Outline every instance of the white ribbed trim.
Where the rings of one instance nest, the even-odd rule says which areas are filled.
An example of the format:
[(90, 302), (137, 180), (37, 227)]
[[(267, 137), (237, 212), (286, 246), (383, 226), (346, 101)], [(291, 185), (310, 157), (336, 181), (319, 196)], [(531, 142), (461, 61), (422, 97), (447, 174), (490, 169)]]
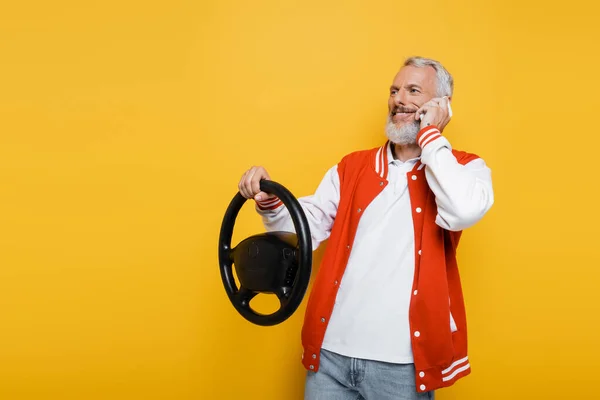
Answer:
[(281, 200), (277, 197), (274, 197), (274, 198), (267, 200), (263, 201), (259, 201), (257, 202), (260, 206), (267, 207), (274, 205), (280, 201)]
[(470, 368), (470, 364), (466, 364), (466, 365), (462, 367), (457, 369), (450, 375), (442, 378), (442, 381), (446, 382), (447, 381), (451, 380), (458, 374)]
[(424, 148), (427, 144), (441, 136), (441, 133), (437, 128), (433, 127), (424, 132), (419, 138), (418, 143), (421, 148)]
[[(381, 157), (380, 156), (382, 152), (383, 147), (380, 147), (376, 155), (375, 165), (375, 169), (377, 173), (381, 175), (380, 169), (380, 168), (381, 160), (380, 162)], [(382, 168), (381, 168), (382, 171), (384, 169)]]
[(382, 146), (381, 152), (380, 159), (381, 170), (379, 174), (381, 178), (382, 177), (383, 179), (386, 170), (386, 166), (384, 164), (385, 159), (384, 155), (386, 151)]
[(442, 371), (442, 375), (445, 375), (449, 373), (453, 369), (460, 364), (461, 364), (468, 360), (468, 357), (465, 357), (461, 359), (456, 361), (446, 369)]
[[(442, 371), (443, 379), (442, 379), (444, 382), (453, 379), (457, 374), (466, 370), (471, 367), (469, 363), (455, 370), (454, 369), (458, 366), (465, 363), (466, 362), (468, 362), (468, 357), (465, 357), (461, 359), (456, 361), (452, 364), (446, 369)], [(452, 373), (449, 375), (447, 374)], [(448, 376), (443, 376), (446, 375)]]

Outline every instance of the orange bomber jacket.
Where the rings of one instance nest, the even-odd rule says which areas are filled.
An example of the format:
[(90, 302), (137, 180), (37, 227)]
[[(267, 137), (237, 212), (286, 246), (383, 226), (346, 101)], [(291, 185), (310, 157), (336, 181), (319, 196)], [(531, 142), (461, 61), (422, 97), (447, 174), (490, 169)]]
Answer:
[[(435, 198), (426, 181), (424, 165), (418, 162), (408, 174), (407, 178), (412, 208), (415, 244), (415, 271), (409, 317), (418, 393), (449, 386), (471, 372), (467, 352), (467, 323), (456, 254), (461, 232), (444, 230), (435, 223), (437, 208)], [(342, 159), (338, 166), (340, 182), (340, 202), (325, 254), (309, 298), (302, 330), (303, 364), (307, 370), (318, 371), (321, 345), (350, 253), (362, 212), (387, 185), (387, 152), (382, 147), (353, 153)], [(439, 137), (439, 131), (429, 126), (421, 130), (418, 137), (420, 142), (433, 141)], [(451, 150), (458, 162), (463, 165), (477, 158), (475, 154)], [(451, 313), (457, 329), (452, 333), (450, 319)]]
[[(423, 150), (421, 159), (407, 175), (408, 188), (411, 204), (414, 235), (415, 269), (409, 312), (409, 324), (415, 369), (416, 391), (425, 392), (449, 386), (472, 372), (467, 352), (467, 325), (465, 307), (456, 256), (462, 229), (475, 223), (494, 204), (489, 169), (477, 155), (451, 149), (450, 144), (435, 126), (427, 126), (418, 131), (417, 142)], [(337, 166), (339, 181), (339, 202), (325, 253), (308, 301), (301, 337), (303, 349), (302, 362), (306, 369), (317, 372), (319, 368), (321, 348), (329, 320), (351, 251), (362, 213), (388, 184), (387, 142), (384, 146), (352, 153), (344, 157)], [(278, 198), (257, 203), (257, 208), (262, 214), (281, 213), (285, 208)], [(441, 200), (445, 207), (459, 207), (463, 218), (450, 223), (439, 214), (438, 204)], [(425, 160), (435, 170), (433, 183), (427, 182)], [(445, 197), (437, 199), (431, 188), (434, 183)], [(266, 225), (273, 229), (281, 228), (278, 222)], [(460, 169), (472, 162), (475, 170)], [(436, 218), (447, 225), (447, 230), (436, 223)], [(453, 197), (447, 197), (450, 190)]]

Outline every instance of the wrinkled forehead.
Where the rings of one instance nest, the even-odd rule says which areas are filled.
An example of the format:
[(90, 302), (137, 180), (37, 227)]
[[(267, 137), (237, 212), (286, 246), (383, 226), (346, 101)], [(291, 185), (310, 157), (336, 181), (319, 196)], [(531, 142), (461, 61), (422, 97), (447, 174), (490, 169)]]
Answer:
[(423, 67), (409, 66), (405, 66), (400, 69), (394, 78), (393, 82), (393, 86), (400, 88), (415, 85), (421, 87), (424, 91), (435, 94), (437, 81), (436, 72), (434, 68), (430, 66)]

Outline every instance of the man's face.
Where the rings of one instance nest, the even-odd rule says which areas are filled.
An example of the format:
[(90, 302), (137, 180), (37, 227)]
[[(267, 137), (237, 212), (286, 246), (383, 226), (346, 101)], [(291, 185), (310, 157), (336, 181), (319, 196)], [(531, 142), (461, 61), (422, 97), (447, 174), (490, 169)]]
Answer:
[(426, 67), (422, 68), (411, 66), (404, 66), (396, 75), (390, 88), (390, 95), (388, 101), (388, 107), (389, 111), (386, 129), (387, 136), (392, 142), (400, 144), (411, 144), (415, 143), (417, 134), (421, 123), (415, 119), (415, 112), (425, 103), (435, 97), (436, 93), (436, 73), (433, 67)]

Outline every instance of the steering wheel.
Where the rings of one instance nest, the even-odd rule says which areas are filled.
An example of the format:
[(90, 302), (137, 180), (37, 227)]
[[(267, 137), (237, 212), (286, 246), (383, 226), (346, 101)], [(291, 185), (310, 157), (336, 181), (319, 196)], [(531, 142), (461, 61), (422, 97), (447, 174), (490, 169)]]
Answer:
[[(270, 180), (261, 180), (260, 185), (261, 191), (276, 195), (289, 210), (296, 233), (278, 231), (259, 234), (248, 237), (232, 248), (231, 243), (235, 221), (240, 210), (247, 200), (238, 192), (228, 206), (221, 227), (218, 252), (221, 276), (227, 294), (234, 307), (246, 320), (261, 326), (271, 326), (283, 322), (293, 314), (301, 303), (309, 284), (312, 266), (312, 243), (308, 221), (300, 204), (290, 191), (278, 183)], [(280, 303), (280, 309), (270, 314), (261, 314), (251, 308), (250, 301), (259, 293), (276, 294)], [(233, 276), (232, 263), (240, 283), (239, 289)]]

